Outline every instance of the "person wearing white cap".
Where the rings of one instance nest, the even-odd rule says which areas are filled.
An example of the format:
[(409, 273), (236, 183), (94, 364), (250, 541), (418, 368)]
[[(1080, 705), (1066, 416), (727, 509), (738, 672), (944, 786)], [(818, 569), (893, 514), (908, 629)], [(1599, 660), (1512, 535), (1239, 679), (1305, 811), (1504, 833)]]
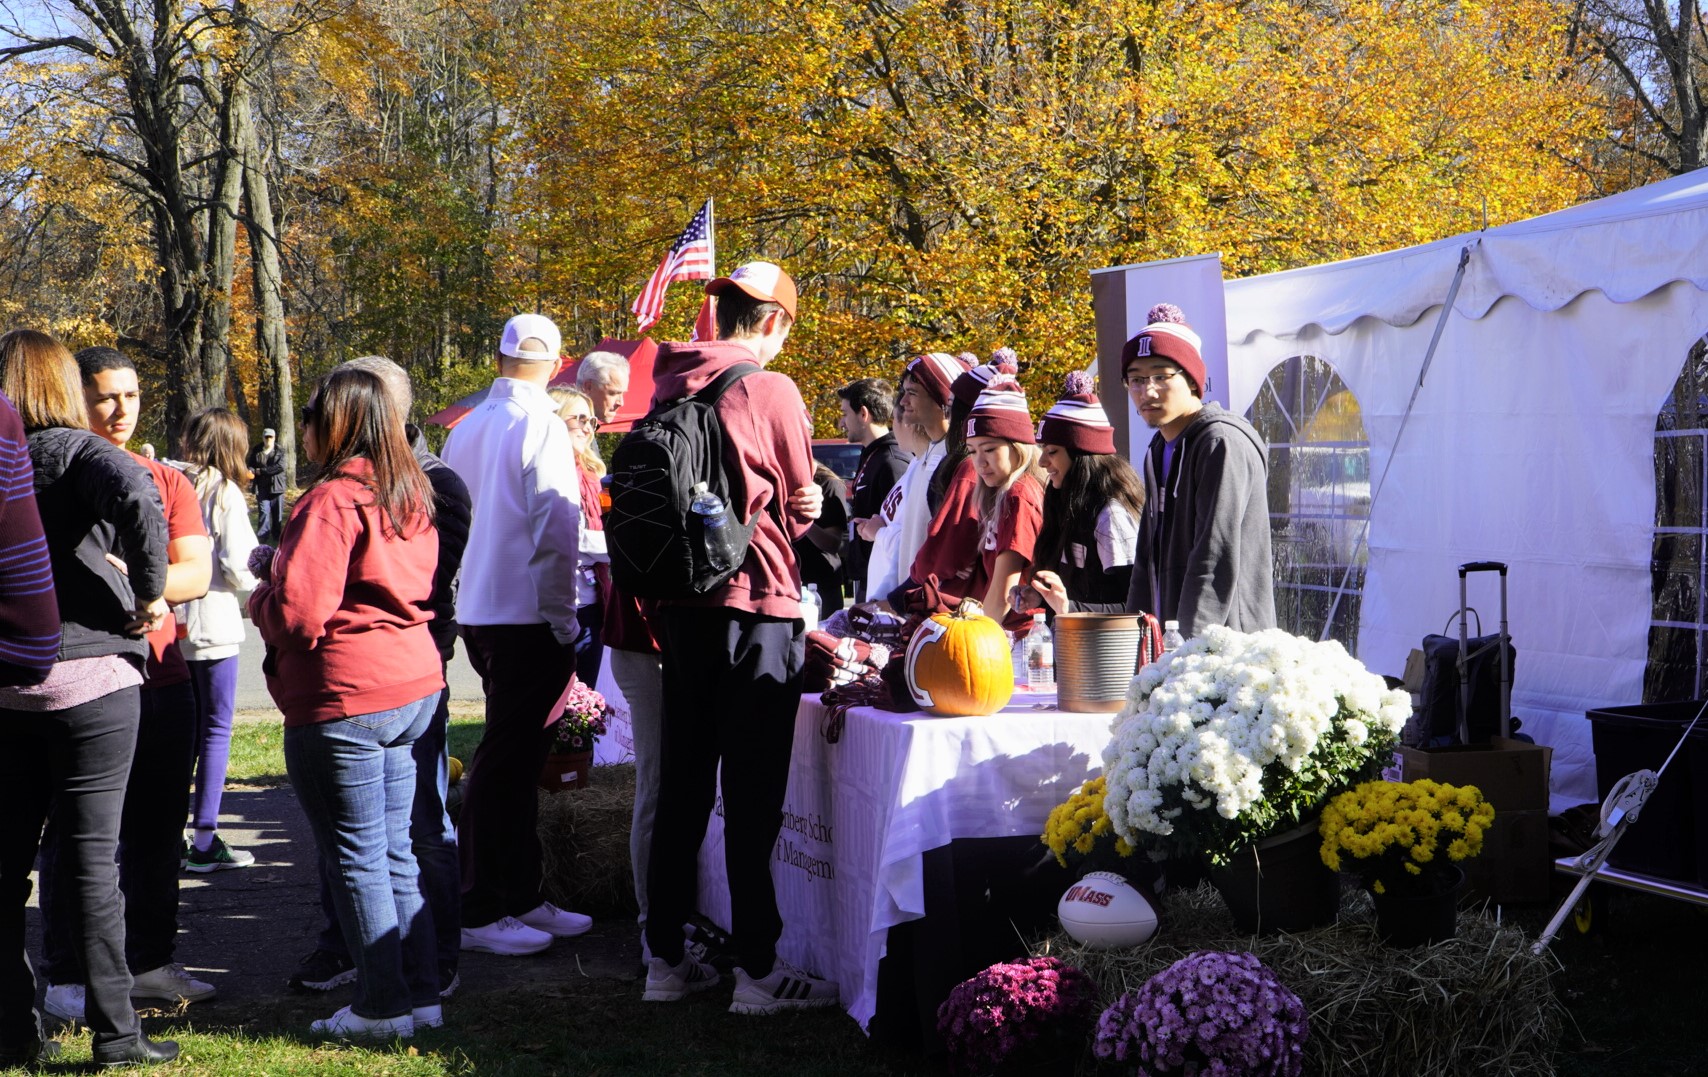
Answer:
[(589, 917), (557, 908), (543, 899), (534, 784), (545, 760), (547, 741), (541, 734), (568, 685), (574, 667), (579, 537), (581, 521), (580, 485), (568, 433), (545, 389), (561, 368), (559, 331), (551, 319), (524, 313), (506, 323), (496, 359), (499, 372), (487, 397), (452, 430), (441, 457), (468, 486), (473, 508), (455, 610), (470, 661), (486, 692), (486, 730), (470, 765), (459, 825), (463, 912), (462, 949), (510, 955), (539, 952), (556, 937), (579, 936), (592, 926)]
[(251, 488), (256, 500), (259, 518), (256, 529), (258, 542), (277, 543), (284, 527), (283, 498), (288, 481), (283, 454), (277, 447), (275, 429), (263, 429), (262, 441), (251, 450), (245, 463), (253, 476)]

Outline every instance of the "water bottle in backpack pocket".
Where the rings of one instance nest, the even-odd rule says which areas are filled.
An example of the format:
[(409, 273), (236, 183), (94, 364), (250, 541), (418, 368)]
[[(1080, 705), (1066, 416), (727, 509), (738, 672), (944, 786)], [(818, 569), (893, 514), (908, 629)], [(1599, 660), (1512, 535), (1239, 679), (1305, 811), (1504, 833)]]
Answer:
[(724, 584), (743, 564), (756, 520), (744, 523), (734, 508), (744, 502), (739, 473), (732, 474), (725, 457), (723, 431), (715, 413), (715, 403), (734, 382), (760, 368), (742, 362), (729, 368), (696, 394), (660, 405), (635, 425), (613, 454), (611, 473), (612, 506), (604, 519), (613, 580), (621, 592), (634, 598), (679, 599), (701, 596)]

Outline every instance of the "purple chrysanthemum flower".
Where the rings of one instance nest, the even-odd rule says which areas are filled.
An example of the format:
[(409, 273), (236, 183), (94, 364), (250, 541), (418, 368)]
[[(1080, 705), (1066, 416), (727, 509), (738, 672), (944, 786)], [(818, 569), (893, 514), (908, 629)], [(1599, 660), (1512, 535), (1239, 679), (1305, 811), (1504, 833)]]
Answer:
[[(1266, 1077), (1297, 1077), (1302, 1071), (1302, 1048), (1309, 1034), (1303, 1003), (1252, 954), (1207, 952), (1190, 955), (1149, 979), (1139, 990), (1126, 992), (1098, 1018), (1093, 1049), (1099, 1058), (1137, 1061), (1141, 1075), (1173, 1074), (1188, 1066), (1198, 1074), (1259, 1075)], [(1200, 1006), (1189, 1003), (1187, 998), (1198, 995), (1200, 986), (1209, 986), (1212, 1005)]]
[(969, 1073), (993, 1070), (1014, 1053), (1053, 1033), (1080, 1034), (1089, 1026), (1096, 1006), (1095, 985), (1087, 974), (1052, 957), (1035, 957), (1019, 962), (994, 965), (954, 988), (938, 1010), (938, 1027), (956, 1071)]

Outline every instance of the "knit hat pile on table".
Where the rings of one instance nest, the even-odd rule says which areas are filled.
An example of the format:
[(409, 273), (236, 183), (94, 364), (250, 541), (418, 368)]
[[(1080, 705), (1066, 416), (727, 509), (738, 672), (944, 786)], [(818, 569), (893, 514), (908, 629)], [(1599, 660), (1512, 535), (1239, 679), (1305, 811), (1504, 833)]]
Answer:
[(1033, 427), (1024, 392), (1011, 372), (1004, 370), (994, 375), (983, 391), (979, 394), (967, 422), (966, 437), (994, 437), (1027, 444), (1035, 444)]
[(1172, 361), (1184, 371), (1196, 395), (1202, 396), (1207, 380), (1206, 369), (1201, 355), (1202, 341), (1186, 322), (1184, 314), (1178, 306), (1162, 302), (1151, 308), (1147, 316), (1147, 326), (1126, 343), (1122, 351), (1121, 368), (1124, 375), (1133, 363), (1142, 359), (1155, 359)]
[(1062, 395), (1039, 424), (1037, 439), (1039, 443), (1073, 449), (1095, 454), (1111, 454), (1115, 452), (1113, 429), (1101, 402), (1094, 392), (1092, 378), (1082, 370), (1067, 375)]

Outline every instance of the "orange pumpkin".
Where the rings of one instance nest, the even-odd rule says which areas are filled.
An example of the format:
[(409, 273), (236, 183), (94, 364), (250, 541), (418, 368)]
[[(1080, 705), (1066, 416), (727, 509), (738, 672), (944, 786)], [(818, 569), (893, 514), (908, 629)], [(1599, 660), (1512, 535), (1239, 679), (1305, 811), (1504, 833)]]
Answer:
[(939, 716), (970, 716), (996, 713), (1010, 701), (1014, 686), (1011, 653), (1007, 636), (995, 621), (983, 615), (981, 605), (968, 599), (954, 612), (937, 614), (921, 624), (908, 645), (905, 668), (908, 686), (915, 703), (922, 709)]

